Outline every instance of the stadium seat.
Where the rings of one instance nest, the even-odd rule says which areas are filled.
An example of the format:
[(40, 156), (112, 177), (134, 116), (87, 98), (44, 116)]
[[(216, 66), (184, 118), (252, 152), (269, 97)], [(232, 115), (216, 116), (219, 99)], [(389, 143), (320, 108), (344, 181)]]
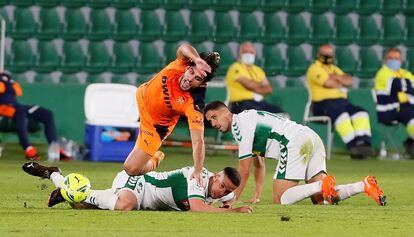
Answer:
[(87, 3), (91, 8), (98, 9), (104, 8), (110, 6), (113, 1), (111, 0), (88, 0)]
[(88, 34), (88, 39), (93, 40), (99, 40), (97, 41), (103, 40), (109, 37), (113, 31), (113, 25), (109, 18), (109, 17), (105, 9), (101, 9), (97, 10), (92, 10), (90, 14), (90, 26)]
[(358, 1), (357, 7), (356, 8), (356, 12), (359, 14), (371, 14), (377, 11), (379, 7), (380, 3), (380, 0), (364, 0), (362, 1)]
[(0, 17), (5, 20), (6, 26), (6, 32), (10, 32), (12, 27), (12, 22), (11, 24), (10, 18), (7, 12), (6, 8), (0, 8)]
[(188, 0), (188, 4), (187, 6), (191, 11), (194, 10), (198, 11), (202, 10), (206, 10), (206, 9), (210, 8), (213, 2), (213, 0)]
[(306, 25), (304, 18), (299, 14), (290, 14), (292, 15), (288, 15), (287, 21), (287, 25), (286, 42), (293, 45), (295, 44), (299, 44), (305, 42), (308, 38), (309, 31)]
[(114, 44), (113, 53), (113, 64), (111, 68), (111, 71), (115, 73), (126, 73), (132, 71), (133, 68), (136, 64), (137, 58), (134, 53), (132, 46), (129, 42), (117, 42)]
[(219, 43), (228, 42), (233, 40), (235, 35), (235, 27), (232, 19), (229, 13), (227, 12), (215, 12), (214, 19), (214, 29), (213, 33), (214, 37), (213, 41)]
[(344, 14), (352, 12), (356, 7), (357, 1), (358, 0), (336, 0), (334, 1), (333, 2), (332, 11), (337, 14)]
[(41, 6), (42, 8), (46, 8), (55, 7), (60, 5), (60, 0), (37, 0), (35, 1), (37, 5)]
[(225, 75), (227, 71), (231, 64), (233, 64), (236, 60), (236, 59), (229, 45), (227, 44), (215, 44), (213, 48), (213, 51), (221, 53), (220, 54), (220, 67), (217, 69), (216, 74), (217, 76), (221, 76)]
[(414, 16), (407, 16), (405, 19), (405, 29), (406, 29), (403, 41), (404, 44), (408, 46), (414, 46)]
[(264, 61), (263, 64), (264, 71), (265, 71), (267, 76), (273, 76), (277, 75), (282, 74), (285, 64), (280, 48), (275, 45), (269, 46), (271, 45), (267, 46), (262, 47), (262, 53)]
[(84, 68), (86, 72), (93, 73), (98, 73), (106, 71), (106, 69), (110, 67), (112, 62), (112, 58), (108, 51), (108, 50), (104, 42), (90, 42), (88, 46), (88, 58), (86, 66)]
[(285, 8), (288, 13), (298, 13), (308, 8), (309, 0), (286, 0), (286, 8)]
[(188, 31), (188, 27), (185, 23), (183, 17), (179, 11), (166, 11), (165, 15), (165, 19), (163, 35), (162, 37), (164, 41), (171, 42), (173, 42), (181, 40), (186, 36)]
[(316, 44), (318, 45), (326, 43), (330, 41), (332, 37), (332, 29), (326, 16), (322, 14), (322, 15), (313, 14), (311, 18), (311, 29), (308, 41), (312, 44)]
[(82, 12), (80, 9), (66, 9), (65, 14), (65, 25), (64, 30), (62, 36), (65, 40), (76, 40), (81, 38), (84, 37), (87, 32), (88, 28), (88, 25)]
[(378, 40), (380, 36), (380, 34), (379, 29), (375, 20), (372, 16), (360, 16), (359, 19), (359, 28), (356, 40), (357, 44), (364, 46), (371, 45), (375, 44)]
[(114, 0), (111, 5), (117, 9), (117, 10), (124, 9), (129, 9), (135, 6), (137, 2), (136, 0)]
[(155, 75), (153, 74), (140, 74), (139, 76), (138, 74), (137, 82), (137, 86), (147, 82)]
[(78, 8), (86, 5), (87, 0), (60, 0), (61, 4), (66, 7), (69, 8)]
[(86, 83), (88, 84), (95, 83), (108, 83), (108, 79), (107, 81), (106, 78), (104, 78), (102, 74), (89, 74), (86, 79)]
[(163, 4), (163, 0), (138, 0), (137, 6), (142, 9), (148, 10), (152, 10), (157, 8)]
[(382, 19), (382, 30), (381, 37), (379, 42), (384, 46), (391, 46), (399, 44), (404, 35), (404, 32), (399, 21), (396, 17), (387, 16), (383, 16)]
[(170, 10), (178, 10), (182, 8), (187, 5), (187, 0), (164, 0), (164, 4), (161, 6), (165, 9)]
[(348, 47), (336, 47), (335, 50), (336, 65), (347, 74), (353, 75), (354, 74), (356, 70), (358, 65), (356, 60), (350, 48)]
[(267, 13), (274, 13), (277, 11), (284, 10), (284, 9), (286, 6), (286, 0), (262, 0), (260, 7), (260, 10)]
[(50, 40), (51, 39), (56, 38), (62, 33), (63, 25), (59, 17), (57, 9), (51, 8), (43, 8), (40, 10), (39, 17), (39, 26), (38, 31), (36, 37), (39, 39), (46, 39)]
[(25, 39), (29, 38), (37, 32), (37, 23), (34, 18), (34, 17), (30, 8), (16, 8), (14, 12), (14, 21), (13, 25), (12, 30), (10, 33), (11, 37), (18, 40), (21, 39)]
[(60, 83), (69, 84), (80, 84), (80, 80), (79, 79), (76, 75), (77, 74), (64, 74), (60, 77), (59, 81)]
[(151, 43), (140, 43), (139, 48), (138, 56), (139, 54), (139, 56), (136, 69), (138, 73), (141, 73), (146, 74), (158, 72), (161, 68), (162, 64), (162, 59), (155, 45)]
[(172, 61), (175, 60), (176, 56), (176, 52), (181, 43), (178, 42), (172, 42), (168, 43), (165, 43), (164, 46), (163, 53), (164, 57), (164, 61), (163, 65), (166, 65)]
[(161, 26), (160, 21), (157, 15), (157, 13), (150, 10), (144, 10), (146, 11), (141, 11), (140, 16), (140, 21), (139, 19), (140, 25), (139, 30), (137, 36), (138, 40), (143, 41), (152, 41), (160, 38), (161, 32)]
[(413, 73), (414, 73), (414, 48), (408, 48), (406, 54), (406, 60), (407, 70), (408, 70)]
[(379, 8), (379, 12), (383, 15), (394, 15), (398, 13), (402, 8), (402, 0), (382, 0), (380, 5)]
[(239, 42), (248, 41), (256, 41), (260, 38), (262, 30), (254, 13), (240, 13), (239, 16), (239, 25), (238, 40)]
[(381, 65), (381, 61), (380, 61), (376, 52), (374, 48), (369, 47), (367, 48), (360, 48), (359, 53), (359, 63), (358, 70), (355, 75), (361, 78), (366, 78), (373, 79), (375, 75), (375, 74), (380, 67)]
[(262, 37), (260, 41), (263, 43), (268, 44), (273, 44), (276, 42), (280, 42), (284, 40), (285, 34), (285, 28), (282, 24), (281, 20), (277, 14), (266, 13), (264, 16), (263, 32)]
[(237, 0), (213, 0), (213, 5), (212, 3), (211, 7), (217, 14), (217, 11), (228, 11), (235, 7), (237, 3)]
[(333, 38), (333, 42), (338, 45), (347, 45), (353, 43), (356, 37), (356, 30), (354, 26), (350, 17), (351, 16), (343, 15), (335, 15), (334, 25), (335, 23)]
[(34, 55), (31, 47), (28, 41), (17, 41), (17, 40), (12, 42), (11, 49), (12, 54), (11, 57), (11, 62), (9, 68), (12, 72), (17, 72), (17, 73), (29, 70), (33, 64), (34, 60)]
[(14, 0), (10, 2), (12, 3), (12, 4), (18, 7), (31, 7), (29, 6), (33, 5), (34, 1), (32, 0)]
[(37, 72), (50, 72), (56, 70), (60, 64), (60, 55), (59, 55), (53, 42), (49, 41), (40, 41), (37, 48), (38, 48), (37, 52), (36, 63), (33, 69)]
[(245, 11), (252, 12), (258, 8), (259, 8), (261, 1), (262, 0), (239, 0), (236, 5), (236, 9), (240, 11)]
[(412, 0), (403, 0), (402, 9), (403, 13), (407, 15), (413, 14), (414, 12), (414, 1)]
[(287, 48), (286, 67), (284, 71), (284, 74), (289, 77), (296, 77), (304, 75), (309, 65), (309, 61), (306, 56), (305, 52), (303, 48), (299, 46), (291, 46)]
[(286, 87), (301, 87), (305, 88), (305, 84), (303, 80), (301, 79), (303, 78), (297, 77), (288, 77), (286, 81)]
[(129, 40), (135, 37), (138, 31), (138, 26), (136, 22), (132, 12), (130, 10), (126, 9), (124, 10), (117, 10), (115, 14), (115, 20), (116, 24), (114, 29), (114, 33), (111, 37), (118, 41), (121, 40)]
[(191, 42), (201, 42), (210, 39), (211, 33), (212, 35), (211, 27), (209, 23), (207, 15), (203, 12), (196, 11), (192, 11), (190, 14), (190, 24), (189, 33), (187, 37), (186, 38)]
[(34, 83), (51, 84), (57, 84), (58, 82), (53, 78), (52, 74), (46, 73), (37, 73), (34, 78)]
[(80, 71), (86, 63), (86, 57), (82, 50), (81, 44), (77, 41), (64, 41), (63, 48), (62, 62), (61, 65), (60, 70), (65, 73), (74, 73)]
[(119, 75), (118, 73), (117, 75), (113, 75), (111, 78), (111, 82), (113, 83), (124, 84), (129, 84), (136, 85), (136, 80), (135, 82), (131, 80), (130, 79), (127, 75), (123, 74)]
[(332, 2), (334, 1), (328, 0), (309, 0), (309, 6), (308, 8), (311, 13), (322, 13), (328, 11), (332, 8)]
[(16, 81), (20, 84), (28, 84), (33, 82), (27, 77), (26, 73), (13, 73), (13, 79)]

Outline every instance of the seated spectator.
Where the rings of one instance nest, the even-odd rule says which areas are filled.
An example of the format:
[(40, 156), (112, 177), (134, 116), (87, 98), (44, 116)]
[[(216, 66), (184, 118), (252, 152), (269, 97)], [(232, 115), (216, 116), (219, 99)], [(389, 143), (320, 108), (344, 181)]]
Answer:
[(408, 134), (408, 137), (404, 143), (405, 148), (411, 159), (414, 159), (414, 92), (413, 85), (414, 77), (412, 73), (400, 67), (403, 62), (401, 51), (397, 48), (389, 48), (386, 52), (383, 66), (379, 70), (376, 74), (375, 79), (375, 89), (377, 97), (377, 104), (376, 108), (379, 122), (390, 125), (392, 124), (401, 123), (405, 126)]
[(57, 138), (55, 124), (53, 115), (50, 110), (43, 108), (38, 105), (24, 105), (18, 103), (16, 97), (22, 95), (23, 91), (19, 83), (13, 80), (9, 74), (2, 72), (4, 73), (0, 73), (0, 116), (11, 118), (16, 125), (17, 132), (20, 144), (24, 150), (27, 159), (35, 160), (39, 160), (40, 158), (36, 148), (30, 144), (28, 137), (28, 118), (32, 119), (43, 124), (47, 140), (50, 146), (49, 149), (49, 154), (55, 156), (51, 159), (59, 159), (59, 146), (57, 142)]
[(250, 42), (245, 42), (240, 45), (238, 61), (232, 64), (227, 71), (226, 80), (229, 98), (229, 108), (232, 113), (237, 114), (245, 110), (251, 109), (262, 110), (274, 113), (283, 113), (283, 111), (277, 106), (270, 104), (263, 100), (264, 96), (272, 93), (272, 88), (266, 77), (265, 73), (261, 68), (254, 64), (256, 51), (254, 45)]
[(351, 86), (353, 81), (352, 77), (346, 74), (338, 67), (334, 63), (334, 51), (331, 45), (326, 44), (321, 46), (318, 52), (316, 61), (308, 68), (307, 75), (307, 83), (311, 94), (313, 114), (316, 116), (329, 116), (334, 124), (336, 130), (343, 141), (346, 145), (350, 152), (351, 158), (356, 159), (363, 159), (374, 154), (371, 145), (371, 130), (370, 126), (369, 115), (367, 111), (360, 107), (352, 104), (347, 100), (347, 87)]

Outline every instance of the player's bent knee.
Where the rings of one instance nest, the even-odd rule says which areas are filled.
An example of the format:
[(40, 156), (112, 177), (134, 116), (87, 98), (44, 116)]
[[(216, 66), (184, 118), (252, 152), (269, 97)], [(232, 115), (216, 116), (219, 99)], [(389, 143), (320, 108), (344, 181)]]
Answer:
[(131, 176), (142, 175), (144, 173), (142, 169), (136, 165), (131, 163), (124, 163), (123, 168), (128, 175)]

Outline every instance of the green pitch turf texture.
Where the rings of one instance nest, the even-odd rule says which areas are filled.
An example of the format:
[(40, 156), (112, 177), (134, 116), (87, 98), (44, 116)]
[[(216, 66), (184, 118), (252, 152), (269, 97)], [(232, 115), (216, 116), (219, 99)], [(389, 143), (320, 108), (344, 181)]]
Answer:
[[(266, 181), (261, 202), (254, 205), (254, 214), (216, 214), (180, 212), (132, 211), (127, 213), (102, 210), (72, 210), (66, 202), (49, 209), (46, 205), (48, 195), (54, 188), (50, 180), (42, 180), (28, 175), (21, 170), (21, 166), (25, 161), (19, 146), (7, 144), (0, 161), (0, 236), (150, 236), (323, 236), (391, 236), (395, 237), (406, 236), (414, 236), (414, 160), (394, 161), (390, 160), (382, 161), (373, 160), (359, 161), (352, 161), (344, 155), (333, 155), (332, 160), (327, 163), (329, 172), (337, 177), (337, 183), (342, 184), (360, 180), (368, 174), (377, 176), (380, 184), (387, 196), (388, 204), (384, 207), (377, 206), (375, 202), (364, 194), (360, 194), (342, 202), (337, 206), (324, 206), (312, 205), (309, 199), (292, 206), (278, 206), (271, 204), (272, 176), (276, 161), (266, 159)], [(64, 173), (77, 172), (88, 176), (94, 189), (109, 188), (115, 175), (122, 169), (122, 163), (61, 162), (57, 164)], [(191, 151), (172, 148), (165, 148), (166, 158), (158, 170), (171, 170), (192, 164)], [(237, 160), (230, 152), (221, 152), (214, 154), (208, 154), (204, 165), (211, 171), (217, 171), (226, 166), (237, 166)], [(253, 173), (251, 176), (248, 186), (240, 200), (246, 200), (251, 197), (253, 188)], [(241, 201), (236, 205), (242, 205)]]

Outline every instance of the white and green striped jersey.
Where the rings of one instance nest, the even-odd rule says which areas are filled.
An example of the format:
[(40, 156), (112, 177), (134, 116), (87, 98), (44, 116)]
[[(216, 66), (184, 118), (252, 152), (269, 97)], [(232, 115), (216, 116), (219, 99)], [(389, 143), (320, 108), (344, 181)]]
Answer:
[(233, 114), (232, 130), (233, 138), (239, 143), (239, 159), (249, 158), (257, 154), (264, 157), (277, 159), (287, 151), (287, 145), (293, 136), (296, 136), (298, 132), (299, 132), (306, 127), (277, 114), (273, 114), (265, 111), (250, 110), (246, 110), (238, 114)]

